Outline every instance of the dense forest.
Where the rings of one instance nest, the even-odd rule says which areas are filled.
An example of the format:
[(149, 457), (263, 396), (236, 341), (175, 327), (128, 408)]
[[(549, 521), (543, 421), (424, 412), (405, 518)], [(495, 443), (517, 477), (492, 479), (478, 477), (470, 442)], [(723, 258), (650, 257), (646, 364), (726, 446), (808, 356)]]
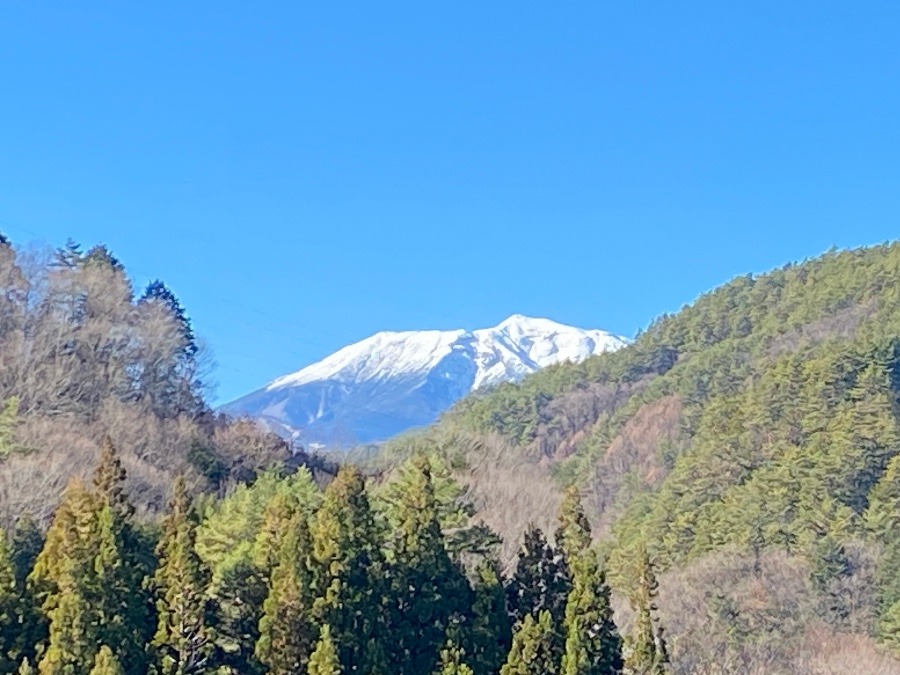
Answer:
[(837, 252), (758, 276), (740, 277), (672, 315), (658, 318), (627, 348), (577, 364), (564, 364), (462, 401), (435, 426), (346, 458), (342, 470), (244, 421), (223, 419), (208, 408), (204, 350), (175, 294), (161, 281), (136, 294), (122, 264), (102, 245), (84, 252), (74, 242), (52, 252), (17, 250), (0, 234), (0, 525), (8, 536), (0, 538), (0, 672), (81, 673), (502, 673), (844, 674), (900, 671), (900, 244)]
[(417, 455), (372, 493), (359, 470), (346, 465), (322, 492), (306, 468), (284, 477), (270, 472), (219, 501), (191, 500), (182, 478), (176, 479), (168, 510), (158, 525), (139, 524), (125, 492), (125, 471), (112, 444), (107, 441), (91, 485), (70, 484), (46, 534), (22, 518), (10, 542), (0, 538), (0, 670), (5, 673), (178, 675), (209, 673), (334, 675), (341, 673), (560, 675), (621, 673), (663, 674), (668, 661), (664, 635), (655, 613), (656, 580), (647, 555), (634, 560), (634, 634), (623, 640), (613, 618), (610, 591), (577, 490), (567, 491), (552, 546), (536, 527), (527, 532), (516, 566), (506, 578), (491, 551), (497, 539), (471, 520), (450, 477), (433, 474), (429, 458)]
[[(660, 611), (670, 631), (674, 672), (841, 672), (841, 665), (881, 662), (873, 640), (900, 653), (900, 244), (828, 254), (760, 276), (739, 277), (674, 314), (657, 319), (628, 348), (584, 362), (551, 367), (525, 380), (463, 401), (434, 428), (393, 441), (381, 454), (381, 467), (424, 447), (434, 449), (453, 465), (486, 523), (510, 539), (530, 521), (545, 525), (557, 509), (561, 485), (580, 487), (615, 589), (628, 590), (626, 569), (636, 550), (645, 546), (660, 567)], [(510, 561), (515, 547), (505, 546), (502, 559)]]

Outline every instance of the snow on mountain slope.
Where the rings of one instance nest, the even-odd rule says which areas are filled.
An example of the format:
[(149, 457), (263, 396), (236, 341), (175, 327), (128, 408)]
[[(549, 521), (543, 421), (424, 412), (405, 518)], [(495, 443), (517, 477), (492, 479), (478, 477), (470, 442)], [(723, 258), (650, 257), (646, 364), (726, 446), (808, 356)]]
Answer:
[(592, 355), (622, 347), (627, 341), (601, 330), (583, 330), (544, 319), (513, 315), (495, 327), (479, 330), (383, 332), (342, 349), (319, 362), (274, 381), (267, 386), (222, 407), (221, 411), (231, 415), (257, 418), (281, 434), (297, 436), (302, 443), (336, 449), (382, 441), (411, 428), (430, 424), (456, 401), (472, 391), (507, 381), (516, 381), (544, 367), (564, 361), (580, 361)]

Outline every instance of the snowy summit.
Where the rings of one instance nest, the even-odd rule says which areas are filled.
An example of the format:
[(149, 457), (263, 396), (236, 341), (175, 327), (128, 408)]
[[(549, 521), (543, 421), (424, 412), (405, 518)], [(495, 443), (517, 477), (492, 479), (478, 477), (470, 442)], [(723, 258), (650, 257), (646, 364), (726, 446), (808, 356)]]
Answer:
[(221, 408), (227, 414), (257, 418), (281, 433), (298, 436), (301, 443), (336, 448), (383, 441), (411, 428), (430, 424), (456, 401), (472, 391), (509, 381), (516, 381), (544, 367), (565, 361), (581, 361), (592, 355), (617, 349), (627, 344), (625, 339), (600, 330), (583, 330), (544, 319), (513, 315), (494, 328), (474, 330), (382, 332), (345, 348), (297, 372), (281, 377), (264, 387)]

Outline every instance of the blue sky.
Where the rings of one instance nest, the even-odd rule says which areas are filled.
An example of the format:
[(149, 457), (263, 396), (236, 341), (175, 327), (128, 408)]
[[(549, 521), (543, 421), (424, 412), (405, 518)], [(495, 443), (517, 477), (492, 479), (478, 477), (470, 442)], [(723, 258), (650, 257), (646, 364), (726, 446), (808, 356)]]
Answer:
[(217, 356), (220, 401), (232, 398), (381, 329), (483, 327), (519, 312), (632, 335), (662, 311), (671, 311), (737, 274), (769, 268), (840, 247), (880, 242), (900, 236), (900, 2), (295, 3), (279, 2), (38, 3), (10, 0), (0, 6), (0, 229), (18, 241), (107, 243), (141, 284), (160, 276), (176, 291)]

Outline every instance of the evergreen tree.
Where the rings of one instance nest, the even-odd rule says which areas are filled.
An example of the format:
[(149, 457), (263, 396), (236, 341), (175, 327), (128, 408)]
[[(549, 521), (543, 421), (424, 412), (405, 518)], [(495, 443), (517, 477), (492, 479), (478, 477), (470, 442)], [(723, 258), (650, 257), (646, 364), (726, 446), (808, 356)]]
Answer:
[(296, 513), (292, 518), (289, 530), (282, 539), (277, 564), (271, 573), (268, 594), (263, 606), (263, 615), (260, 621), (259, 630), (260, 637), (256, 647), (256, 656), (268, 669), (269, 675), (291, 675), (305, 670), (316, 640), (316, 630), (311, 614), (313, 595), (312, 575), (310, 569), (311, 544), (305, 514)]
[(24, 516), (17, 522), (12, 541), (11, 558), (16, 577), (16, 584), (19, 591), (18, 625), (16, 641), (12, 652), (17, 662), (27, 658), (30, 664), (36, 662), (37, 645), (42, 644), (46, 641), (48, 629), (46, 618), (40, 611), (40, 603), (31, 584), (27, 580), (44, 545), (44, 537), (33, 520)]
[(81, 672), (87, 672), (94, 664), (94, 654), (99, 638), (99, 617), (87, 598), (85, 593), (68, 587), (70, 582), (73, 586), (78, 583), (73, 579), (64, 585), (54, 607), (49, 611), (50, 625), (48, 646), (39, 663), (39, 675), (68, 675)]
[[(475, 519), (475, 506), (465, 498), (466, 490), (457, 480), (449, 463), (438, 453), (427, 454), (430, 469), (437, 514), (444, 537), (445, 548), (455, 560), (465, 556), (482, 556), (490, 553), (501, 541), (497, 534)], [(397, 467), (392, 473), (389, 481), (375, 493), (381, 514), (387, 522), (387, 527), (392, 530), (399, 526), (404, 494), (416, 483), (419, 470), (415, 458)]]
[(328, 624), (324, 624), (321, 629), (319, 639), (315, 649), (310, 657), (307, 671), (309, 675), (341, 675), (342, 670), (336, 646), (332, 638), (330, 626)]
[(591, 528), (585, 513), (577, 486), (572, 485), (565, 490), (560, 508), (558, 529), (556, 535), (556, 541), (557, 547), (567, 561), (575, 560), (591, 546)]
[(162, 536), (157, 549), (159, 564), (153, 579), (157, 600), (156, 604), (158, 617), (157, 630), (152, 642), (156, 652), (159, 675), (188, 675), (205, 672), (209, 664), (213, 643), (213, 634), (209, 624), (209, 604), (205, 594), (210, 576), (195, 552), (197, 519), (188, 495), (183, 477), (179, 477), (175, 483), (173, 497), (162, 527)]
[(98, 517), (99, 503), (94, 495), (77, 483), (72, 483), (67, 489), (48, 532), (45, 544), (35, 563), (29, 582), (49, 623), (47, 647), (38, 665), (41, 675), (66, 675), (70, 672), (88, 672), (92, 666), (97, 645), (102, 641), (104, 618), (101, 608), (104, 590), (100, 584), (96, 568), (97, 553), (101, 546), (100, 522)]
[(638, 555), (637, 588), (631, 602), (636, 614), (632, 637), (629, 641), (629, 652), (625, 665), (630, 675), (665, 675), (668, 653), (663, 630), (655, 614), (657, 609), (655, 602), (658, 590), (658, 585), (650, 558), (645, 547), (641, 546)]
[(53, 265), (59, 268), (73, 269), (81, 263), (84, 255), (81, 246), (70, 237), (64, 245), (56, 250)]
[(106, 436), (101, 445), (101, 458), (94, 475), (93, 484), (101, 505), (98, 511), (100, 540), (95, 561), (95, 570), (98, 575), (98, 586), (104, 590), (97, 600), (104, 627), (101, 636), (104, 644), (123, 659), (129, 673), (137, 675), (146, 671), (145, 644), (152, 638), (152, 623), (149, 610), (152, 598), (144, 588), (143, 579), (150, 574), (153, 563), (133, 522), (134, 509), (127, 497), (124, 486), (127, 476), (110, 438)]
[(194, 357), (199, 351), (190, 319), (177, 297), (162, 280), (155, 280), (148, 285), (139, 302), (157, 302), (168, 308), (171, 313), (176, 319), (181, 328), (184, 340), (183, 351), (186, 356)]
[(391, 607), (391, 644), (393, 655), (391, 662), (401, 675), (431, 675), (439, 662), (440, 652), (449, 630), (459, 621), (462, 612), (471, 605), (467, 579), (445, 549), (440, 526), (428, 459), (421, 454), (414, 459), (414, 479), (398, 505), (399, 523), (393, 542), (394, 565), (392, 570)]
[(434, 675), (474, 675), (474, 671), (464, 661), (465, 652), (451, 640), (441, 652), (441, 665)]
[(540, 529), (532, 526), (525, 531), (515, 570), (507, 586), (509, 610), (514, 621), (520, 623), (528, 615), (539, 616), (543, 610), (549, 611), (555, 625), (562, 625), (570, 585), (564, 560), (554, 552)]
[(15, 654), (18, 640), (20, 604), (22, 599), (19, 585), (17, 581), (15, 568), (13, 563), (12, 552), (4, 532), (0, 529), (0, 672), (12, 672), (19, 660)]
[(94, 665), (89, 675), (125, 675), (125, 672), (116, 656), (108, 646), (103, 645), (97, 653)]
[(101, 244), (92, 247), (82, 258), (82, 264), (87, 265), (92, 265), (105, 266), (115, 271), (124, 273), (125, 269), (121, 261), (109, 250), (107, 246)]
[(346, 673), (369, 673), (384, 667), (383, 638), (382, 577), (384, 566), (374, 519), (367, 497), (364, 479), (356, 467), (344, 466), (325, 491), (323, 502), (313, 521), (312, 532), (313, 549), (317, 574), (316, 585), (318, 597), (313, 605), (316, 622), (328, 625), (339, 655), (339, 660)]
[(588, 549), (571, 562), (572, 589), (566, 605), (565, 618), (565, 644), (561, 671), (562, 675), (612, 675), (622, 672), (622, 641), (614, 622), (610, 599), (610, 589), (606, 582), (605, 574), (594, 552)]
[(500, 675), (554, 675), (559, 673), (555, 644), (559, 641), (554, 628), (553, 619), (547, 610), (541, 612), (538, 621), (531, 615), (527, 615), (514, 634), (511, 649), (505, 664), (501, 668)]
[(467, 638), (469, 662), (475, 675), (492, 675), (497, 672), (503, 663), (510, 649), (512, 637), (511, 625), (506, 600), (506, 594), (502, 583), (499, 564), (495, 561), (483, 561), (476, 570), (476, 578), (473, 588), (473, 602), (471, 612), (471, 625)]

